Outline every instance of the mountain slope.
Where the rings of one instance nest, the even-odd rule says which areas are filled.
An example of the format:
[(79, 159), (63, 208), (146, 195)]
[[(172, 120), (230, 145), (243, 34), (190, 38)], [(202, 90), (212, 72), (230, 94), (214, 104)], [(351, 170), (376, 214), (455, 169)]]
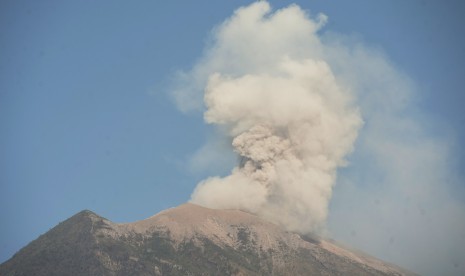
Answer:
[(54, 228), (28, 245), (0, 266), (0, 275), (406, 275), (409, 273), (370, 257), (344, 249), (328, 241), (323, 240), (319, 241), (290, 232), (248, 213), (237, 210), (213, 210), (188, 203), (162, 212), (145, 220), (124, 224), (113, 223), (89, 211), (82, 211)]

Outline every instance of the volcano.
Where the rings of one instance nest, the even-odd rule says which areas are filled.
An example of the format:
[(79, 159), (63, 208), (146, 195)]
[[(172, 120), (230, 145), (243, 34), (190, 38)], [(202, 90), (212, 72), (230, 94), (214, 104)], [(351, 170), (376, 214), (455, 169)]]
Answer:
[(407, 271), (359, 252), (347, 249), (333, 241), (287, 231), (280, 227), (249, 213), (238, 210), (215, 210), (188, 203), (161, 212), (145, 220), (125, 224), (114, 223), (88, 210), (82, 211), (61, 223), (29, 244), (0, 266), (0, 275), (124, 275), (415, 275)]

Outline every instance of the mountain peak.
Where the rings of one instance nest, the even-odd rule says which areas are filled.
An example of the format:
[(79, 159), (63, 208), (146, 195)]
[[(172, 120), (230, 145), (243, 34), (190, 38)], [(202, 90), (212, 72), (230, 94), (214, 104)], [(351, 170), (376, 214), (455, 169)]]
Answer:
[(79, 212), (74, 215), (73, 214), (73, 218), (75, 216), (100, 216), (98, 215), (92, 211), (87, 209), (85, 209)]

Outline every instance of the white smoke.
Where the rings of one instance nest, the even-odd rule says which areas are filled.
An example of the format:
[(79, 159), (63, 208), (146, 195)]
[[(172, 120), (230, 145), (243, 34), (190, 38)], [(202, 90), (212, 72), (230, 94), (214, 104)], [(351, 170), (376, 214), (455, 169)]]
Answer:
[[(465, 213), (463, 203), (457, 201), (449, 190), (455, 177), (448, 167), (450, 140), (443, 141), (425, 131), (418, 112), (413, 110), (412, 97), (416, 92), (414, 83), (391, 63), (381, 51), (368, 47), (352, 37), (320, 32), (328, 18), (324, 15), (311, 16), (295, 4), (273, 12), (266, 1), (261, 1), (239, 9), (229, 18), (214, 30), (204, 55), (189, 72), (180, 74), (178, 78), (180, 84), (174, 93), (179, 108), (184, 111), (204, 111), (205, 121), (218, 127), (223, 139), (230, 143), (239, 161), (230, 174), (224, 177), (212, 177), (200, 182), (190, 198), (192, 202), (215, 208), (236, 208), (253, 212), (290, 230), (304, 233), (323, 231), (328, 215), (328, 205), (334, 192), (335, 196), (329, 217), (329, 230), (333, 237), (348, 242), (361, 249), (424, 274), (460, 274), (465, 268), (459, 259), (465, 255)], [(228, 154), (208, 151), (228, 148), (213, 145), (204, 147), (200, 154), (217, 157)], [(338, 170), (345, 165), (351, 151), (352, 166), (342, 171), (343, 178), (336, 178)], [(202, 164), (207, 161), (197, 154), (194, 161)]]
[[(234, 168), (229, 176), (208, 178), (199, 184), (192, 195), (192, 202), (213, 208), (236, 208), (253, 212), (290, 230), (306, 233), (323, 230), (328, 213), (328, 206), (338, 167), (345, 165), (345, 156), (353, 150), (353, 145), (362, 122), (357, 108), (353, 106), (350, 89), (339, 84), (328, 64), (318, 54), (321, 45), (315, 33), (325, 24), (326, 16), (320, 15), (314, 21), (296, 5), (272, 13), (268, 2), (261, 1), (236, 11), (234, 15), (216, 30), (211, 47), (204, 58), (186, 77), (195, 85), (205, 86), (204, 90), (205, 118), (206, 122), (220, 126), (226, 136), (230, 137), (235, 152), (240, 158), (240, 164)], [(180, 106), (187, 108), (186, 99), (195, 100), (194, 93), (184, 96), (191, 86), (178, 91)]]

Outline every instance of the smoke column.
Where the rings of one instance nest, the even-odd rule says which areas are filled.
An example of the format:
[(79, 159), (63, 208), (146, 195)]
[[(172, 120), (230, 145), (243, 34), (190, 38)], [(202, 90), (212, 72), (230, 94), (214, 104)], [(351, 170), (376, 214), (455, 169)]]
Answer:
[[(305, 233), (323, 233), (390, 262), (396, 263), (424, 275), (465, 275), (465, 234), (465, 203), (459, 200), (457, 188), (463, 181), (463, 175), (453, 169), (454, 138), (438, 131), (415, 104), (421, 93), (414, 82), (393, 64), (378, 47), (370, 47), (356, 36), (338, 34), (322, 28), (327, 20), (325, 14), (313, 15), (294, 5), (273, 12), (265, 0), (238, 9), (213, 31), (202, 56), (189, 71), (179, 73), (173, 95), (180, 110), (204, 112), (204, 120), (218, 129), (219, 135), (213, 138), (191, 158), (191, 164), (212, 171), (212, 167), (229, 174), (223, 177), (211, 177), (199, 182), (191, 197), (191, 201), (211, 208), (236, 208), (255, 213), (290, 230)], [(231, 155), (233, 151), (239, 161), (225, 170), (222, 166)]]
[(215, 74), (209, 80), (205, 95), (206, 111), (205, 116), (206, 122), (224, 126), (231, 137), (234, 150), (240, 157), (240, 164), (225, 178), (212, 177), (199, 184), (192, 196), (192, 202), (214, 208), (238, 208), (256, 213), (274, 222), (284, 225), (290, 230), (305, 232), (319, 230), (326, 219), (328, 206), (336, 176), (336, 169), (344, 163), (344, 156), (351, 151), (361, 120), (356, 109), (350, 107), (348, 98), (336, 82), (334, 77), (326, 63), (310, 59), (302, 60), (293, 60), (283, 57), (282, 63), (276, 64), (275, 73), (250, 74), (235, 78)]
[(326, 62), (314, 54), (320, 46), (315, 34), (327, 19), (323, 14), (314, 21), (296, 5), (272, 13), (267, 2), (262, 1), (240, 9), (215, 32), (210, 52), (206, 54), (207, 60), (196, 68), (194, 74), (205, 74), (204, 102), (206, 109), (204, 116), (206, 123), (217, 125), (232, 142), (232, 146), (240, 161), (227, 177), (212, 177), (200, 182), (190, 198), (192, 202), (211, 208), (240, 209), (255, 213), (290, 230), (305, 233), (322, 231), (328, 214), (328, 206), (336, 176), (337, 168), (345, 165), (345, 156), (353, 150), (353, 145), (362, 122), (358, 109), (352, 105), (351, 90), (340, 85)]

